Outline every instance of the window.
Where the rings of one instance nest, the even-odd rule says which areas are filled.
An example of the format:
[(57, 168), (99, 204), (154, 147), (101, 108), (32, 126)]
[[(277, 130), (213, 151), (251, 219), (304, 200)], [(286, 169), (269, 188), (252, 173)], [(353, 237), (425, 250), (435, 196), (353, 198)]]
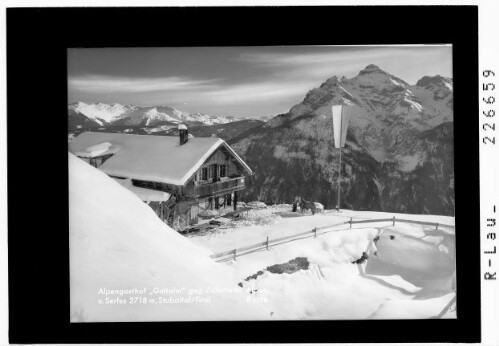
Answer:
[(218, 165), (214, 164), (212, 165), (211, 166), (211, 173), (210, 171), (211, 175), (210, 178), (215, 179), (213, 178), (217, 178), (217, 166)]
[(208, 178), (208, 169), (207, 167), (203, 167), (201, 171), (201, 180), (207, 180)]
[(225, 165), (221, 165), (220, 168), (220, 177), (226, 177), (226, 167)]

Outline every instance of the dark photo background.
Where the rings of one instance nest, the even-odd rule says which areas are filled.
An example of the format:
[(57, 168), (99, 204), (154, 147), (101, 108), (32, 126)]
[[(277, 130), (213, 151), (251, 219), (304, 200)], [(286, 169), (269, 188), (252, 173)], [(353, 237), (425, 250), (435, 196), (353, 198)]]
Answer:
[[(9, 334), (11, 343), (119, 343), (282, 342), (476, 342), (480, 340), (479, 203), (478, 142), (464, 140), (475, 137), (478, 125), (478, 10), (472, 6), (411, 7), (301, 7), (193, 8), (12, 8), (7, 10), (7, 87), (9, 259)], [(103, 323), (69, 324), (69, 268), (67, 180), (67, 49), (78, 47), (240, 46), (309, 45), (420, 44), (453, 44), (454, 109), (457, 275), (458, 319), (452, 320), (232, 322), (160, 323)]]

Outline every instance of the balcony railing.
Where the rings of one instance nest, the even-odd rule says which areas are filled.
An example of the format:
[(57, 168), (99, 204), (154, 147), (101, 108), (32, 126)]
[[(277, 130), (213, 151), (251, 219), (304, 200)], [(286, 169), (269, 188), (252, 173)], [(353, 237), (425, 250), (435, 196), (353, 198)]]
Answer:
[(239, 190), (245, 187), (244, 177), (237, 177), (239, 178), (234, 178), (217, 182), (198, 185), (186, 185), (186, 195), (193, 197), (205, 197), (219, 195), (223, 194), (224, 192), (228, 193), (235, 190)]

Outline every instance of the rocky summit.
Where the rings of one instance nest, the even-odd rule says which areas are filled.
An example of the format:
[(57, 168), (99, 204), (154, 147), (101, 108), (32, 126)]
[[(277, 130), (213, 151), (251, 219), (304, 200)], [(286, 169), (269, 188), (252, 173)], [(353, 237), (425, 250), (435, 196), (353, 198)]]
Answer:
[(323, 203), (327, 209), (336, 207), (339, 154), (339, 150), (334, 148), (331, 106), (341, 104), (353, 107), (354, 111), (349, 124), (346, 147), (342, 149), (341, 208), (422, 214), (454, 215), (453, 93), (452, 79), (440, 76), (423, 76), (416, 84), (412, 85), (374, 65), (369, 65), (352, 78), (333, 76), (316, 88), (308, 92), (302, 102), (292, 107), (288, 113), (279, 115), (270, 120), (263, 126), (252, 129), (230, 140), (230, 143), (252, 168), (255, 174), (249, 179), (244, 195), (247, 200), (255, 199), (270, 203), (289, 203), (297, 196)]

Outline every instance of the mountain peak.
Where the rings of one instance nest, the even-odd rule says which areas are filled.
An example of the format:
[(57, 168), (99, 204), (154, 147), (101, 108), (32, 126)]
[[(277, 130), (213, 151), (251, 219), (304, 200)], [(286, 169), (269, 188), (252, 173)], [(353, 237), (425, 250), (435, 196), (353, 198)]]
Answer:
[(433, 84), (434, 85), (442, 85), (448, 83), (452, 83), (452, 79), (448, 78), (438, 75), (434, 76), (425, 76), (421, 78), (421, 79), (417, 81), (416, 86), (423, 87)]
[(371, 64), (370, 64), (364, 68), (364, 69), (359, 72), (359, 75), (371, 73), (376, 72), (380, 72), (384, 73), (384, 71), (380, 69), (377, 65)]

